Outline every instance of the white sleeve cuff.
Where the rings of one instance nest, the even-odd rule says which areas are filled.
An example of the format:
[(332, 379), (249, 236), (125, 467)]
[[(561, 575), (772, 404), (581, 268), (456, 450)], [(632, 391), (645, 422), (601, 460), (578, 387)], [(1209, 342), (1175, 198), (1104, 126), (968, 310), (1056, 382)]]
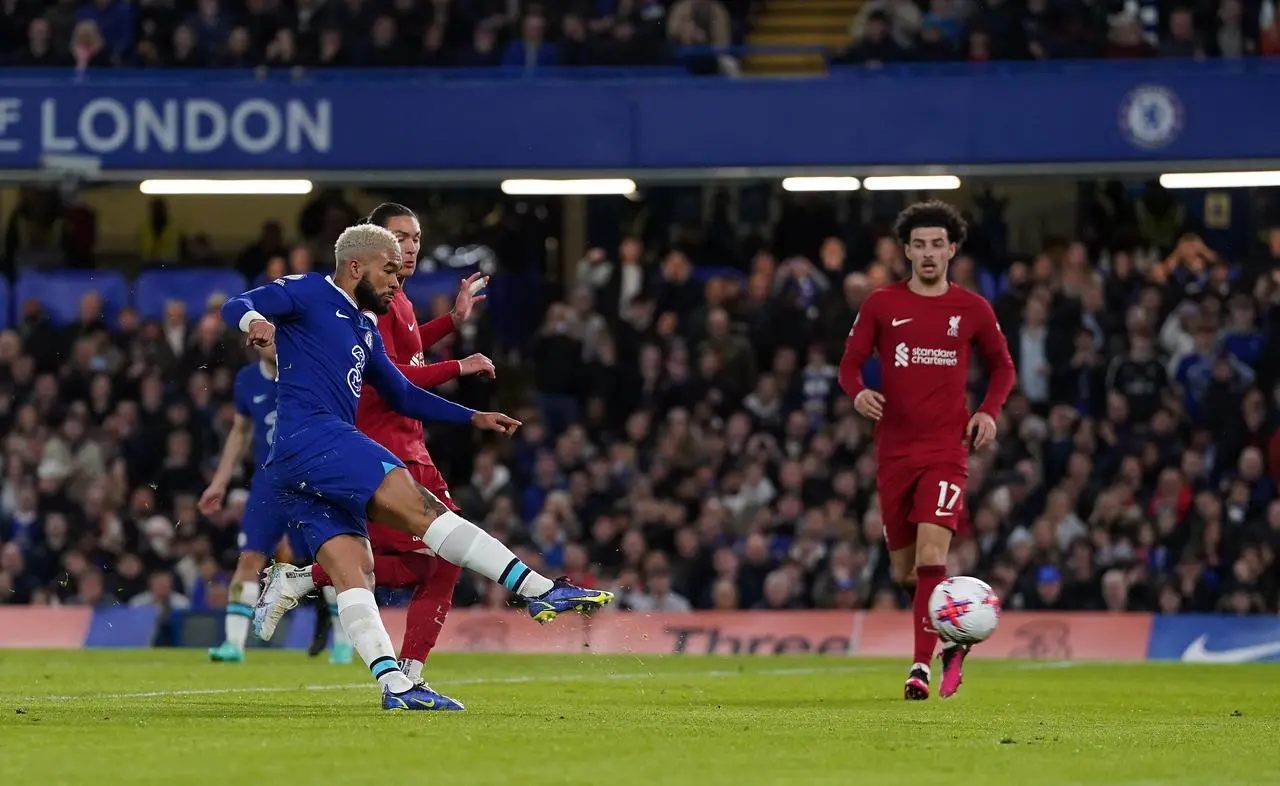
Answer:
[(243, 332), (248, 332), (250, 325), (257, 320), (266, 320), (266, 318), (260, 313), (255, 310), (250, 310), (243, 316), (239, 322), (239, 329)]

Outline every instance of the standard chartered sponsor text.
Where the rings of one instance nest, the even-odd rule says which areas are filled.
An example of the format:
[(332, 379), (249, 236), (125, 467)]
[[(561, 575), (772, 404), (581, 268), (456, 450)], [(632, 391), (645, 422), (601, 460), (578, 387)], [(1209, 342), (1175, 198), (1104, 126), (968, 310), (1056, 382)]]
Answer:
[(911, 351), (912, 358), (911, 362), (915, 365), (958, 366), (958, 352), (954, 350), (919, 347), (914, 347)]

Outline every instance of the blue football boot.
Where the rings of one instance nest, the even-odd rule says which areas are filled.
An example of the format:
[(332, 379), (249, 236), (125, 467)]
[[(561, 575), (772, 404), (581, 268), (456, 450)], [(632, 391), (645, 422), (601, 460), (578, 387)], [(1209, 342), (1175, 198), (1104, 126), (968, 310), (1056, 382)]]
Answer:
[(465, 709), (464, 705), (456, 700), (435, 691), (426, 682), (420, 682), (409, 690), (402, 693), (392, 693), (388, 688), (384, 688), (382, 705), (385, 710), (420, 711), (461, 711)]
[(589, 614), (606, 605), (614, 599), (614, 594), (607, 591), (582, 588), (571, 584), (564, 576), (555, 580), (553, 588), (539, 597), (528, 599), (527, 606), (530, 616), (540, 623), (550, 622), (562, 613), (577, 611), (583, 614)]

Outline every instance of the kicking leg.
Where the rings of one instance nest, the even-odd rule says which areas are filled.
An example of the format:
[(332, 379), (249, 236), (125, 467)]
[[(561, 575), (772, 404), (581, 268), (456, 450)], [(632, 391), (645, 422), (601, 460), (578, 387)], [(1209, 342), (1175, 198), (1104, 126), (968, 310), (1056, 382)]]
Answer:
[(254, 551), (245, 551), (240, 554), (231, 582), (224, 621), (225, 635), (224, 642), (218, 647), (209, 650), (209, 659), (214, 662), (242, 662), (247, 638), (254, 607), (258, 599), (260, 590), (259, 575), (266, 565), (267, 559), (265, 555)]
[(612, 593), (577, 587), (563, 580), (553, 581), (529, 568), (504, 545), (477, 526), (451, 511), (433, 495), (415, 482), (404, 468), (396, 468), (387, 474), (369, 504), (369, 518), (420, 538), (432, 553), (451, 563), (477, 572), (525, 598), (531, 617), (540, 622), (550, 621), (560, 613), (574, 610), (589, 613), (613, 600)]

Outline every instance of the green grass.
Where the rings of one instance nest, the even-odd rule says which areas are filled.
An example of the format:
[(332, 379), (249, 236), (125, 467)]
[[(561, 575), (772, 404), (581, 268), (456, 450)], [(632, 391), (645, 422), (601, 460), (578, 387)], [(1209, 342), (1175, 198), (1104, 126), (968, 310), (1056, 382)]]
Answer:
[(435, 686), (468, 703), (465, 714), (381, 712), (376, 689), (361, 666), (333, 667), (295, 653), (253, 651), (244, 665), (210, 665), (199, 651), (0, 652), (0, 782), (7, 784), (274, 784), (279, 778), (309, 784), (415, 783), (466, 786), (829, 784), (843, 786), (934, 783), (943, 778), (959, 784), (1272, 784), (1280, 782), (1280, 672), (1273, 666), (1200, 667), (1177, 664), (1073, 665), (981, 661), (970, 664), (966, 687), (955, 700), (908, 704), (900, 698), (905, 664), (832, 658), (590, 657), (483, 655), (438, 656), (429, 668)]

